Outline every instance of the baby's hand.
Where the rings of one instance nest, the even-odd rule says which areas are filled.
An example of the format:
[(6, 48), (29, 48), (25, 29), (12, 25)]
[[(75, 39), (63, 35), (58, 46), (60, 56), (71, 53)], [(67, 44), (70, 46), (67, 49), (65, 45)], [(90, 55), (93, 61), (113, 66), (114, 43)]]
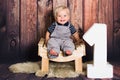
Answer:
[(81, 39), (77, 41), (76, 40), (75, 45), (80, 45), (84, 43), (85, 42)]

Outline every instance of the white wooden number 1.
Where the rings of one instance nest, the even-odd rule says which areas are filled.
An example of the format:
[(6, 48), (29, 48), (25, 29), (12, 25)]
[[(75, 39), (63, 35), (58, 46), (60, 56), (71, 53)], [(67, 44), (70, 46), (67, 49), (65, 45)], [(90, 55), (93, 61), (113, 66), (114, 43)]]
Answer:
[(93, 53), (94, 55), (93, 64), (88, 64), (87, 67), (87, 76), (90, 78), (112, 78), (113, 76), (113, 66), (107, 63), (107, 26), (105, 24), (95, 23), (94, 23), (92, 27), (83, 35), (83, 39), (91, 46), (94, 46), (94, 53)]

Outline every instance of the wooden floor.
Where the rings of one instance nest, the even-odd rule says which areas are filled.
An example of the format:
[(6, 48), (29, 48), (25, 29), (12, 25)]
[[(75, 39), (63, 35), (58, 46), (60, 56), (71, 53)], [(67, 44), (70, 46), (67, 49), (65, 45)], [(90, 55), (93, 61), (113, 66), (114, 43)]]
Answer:
[(111, 64), (115, 65), (114, 66), (114, 77), (111, 79), (90, 79), (85, 76), (81, 75), (77, 77), (73, 78), (54, 78), (56, 77), (51, 78), (47, 78), (47, 75), (43, 77), (38, 77), (34, 75), (36, 74), (31, 74), (19, 73), (15, 74), (9, 71), (8, 68), (11, 64), (0, 64), (0, 80), (120, 80), (120, 64), (115, 62)]

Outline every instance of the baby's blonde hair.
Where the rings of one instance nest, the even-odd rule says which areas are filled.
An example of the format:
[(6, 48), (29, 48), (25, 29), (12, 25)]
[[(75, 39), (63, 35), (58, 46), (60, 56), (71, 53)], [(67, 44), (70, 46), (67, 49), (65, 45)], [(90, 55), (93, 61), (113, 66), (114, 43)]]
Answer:
[(67, 13), (70, 17), (70, 13), (69, 8), (63, 5), (59, 6), (55, 8), (53, 13), (54, 13), (55, 20), (56, 20), (57, 15), (60, 11), (65, 10), (66, 10)]

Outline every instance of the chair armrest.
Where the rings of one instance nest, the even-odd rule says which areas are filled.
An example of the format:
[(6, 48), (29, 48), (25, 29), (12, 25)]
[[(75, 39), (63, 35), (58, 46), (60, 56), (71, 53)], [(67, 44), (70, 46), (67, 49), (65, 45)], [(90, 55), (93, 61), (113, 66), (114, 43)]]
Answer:
[(83, 51), (80, 53), (82, 53), (84, 57), (86, 55), (86, 51), (85, 44), (84, 42), (79, 45), (75, 45), (75, 51)]
[(39, 47), (45, 47), (45, 39), (43, 38), (41, 38), (38, 44)]
[(42, 56), (40, 57), (45, 56), (47, 57), (47, 49), (45, 45), (45, 39), (43, 38), (41, 38), (38, 44), (38, 56)]

